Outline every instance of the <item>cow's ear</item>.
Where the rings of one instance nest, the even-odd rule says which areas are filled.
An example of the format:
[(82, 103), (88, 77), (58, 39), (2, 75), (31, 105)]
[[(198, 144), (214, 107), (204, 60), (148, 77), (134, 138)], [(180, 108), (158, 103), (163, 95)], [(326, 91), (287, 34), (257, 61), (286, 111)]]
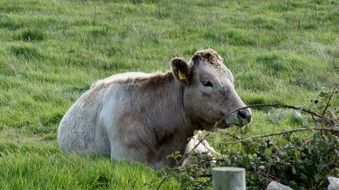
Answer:
[(188, 66), (187, 62), (180, 58), (175, 58), (171, 60), (171, 63), (174, 77), (182, 84), (188, 86), (191, 84), (191, 73), (189, 65)]

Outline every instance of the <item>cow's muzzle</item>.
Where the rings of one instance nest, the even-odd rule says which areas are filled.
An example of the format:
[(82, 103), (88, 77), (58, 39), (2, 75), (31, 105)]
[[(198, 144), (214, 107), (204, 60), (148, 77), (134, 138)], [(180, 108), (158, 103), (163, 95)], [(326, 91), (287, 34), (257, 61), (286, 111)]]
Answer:
[(242, 122), (240, 123), (244, 123), (247, 124), (251, 122), (252, 118), (252, 114), (250, 109), (249, 108), (245, 108), (247, 109), (239, 110), (237, 113), (237, 115), (238, 119)]
[(245, 108), (233, 113), (227, 115), (224, 119), (224, 120), (226, 127), (236, 126), (241, 127), (250, 123), (252, 119), (252, 113), (250, 109), (249, 108)]

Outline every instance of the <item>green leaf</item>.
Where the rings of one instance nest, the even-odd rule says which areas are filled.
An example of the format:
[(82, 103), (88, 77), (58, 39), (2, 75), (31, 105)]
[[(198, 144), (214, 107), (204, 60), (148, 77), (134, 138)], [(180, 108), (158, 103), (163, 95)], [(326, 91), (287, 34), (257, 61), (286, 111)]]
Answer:
[(272, 150), (270, 148), (266, 148), (268, 149), (265, 149), (264, 154), (266, 157), (271, 157), (272, 154)]

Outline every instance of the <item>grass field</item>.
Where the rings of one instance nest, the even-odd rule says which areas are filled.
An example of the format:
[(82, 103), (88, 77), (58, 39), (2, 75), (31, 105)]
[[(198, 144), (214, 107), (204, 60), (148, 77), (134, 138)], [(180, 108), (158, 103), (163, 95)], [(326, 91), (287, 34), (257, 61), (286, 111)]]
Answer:
[[(177, 55), (188, 59), (197, 49), (212, 48), (218, 51), (225, 59), (225, 63), (232, 71), (235, 77), (237, 91), (247, 104), (266, 103), (281, 103), (310, 106), (320, 90), (333, 88), (339, 81), (339, 2), (335, 0), (316, 0), (248, 1), (184, 0), (135, 1), (103, 0), (94, 1), (78, 0), (0, 0), (0, 7), (0, 185), (1, 189), (154, 189), (161, 180), (161, 174), (140, 164), (133, 164), (112, 162), (107, 158), (83, 157), (65, 154), (59, 150), (56, 141), (56, 132), (58, 124), (65, 112), (76, 99), (97, 80), (119, 72), (132, 71), (141, 71), (148, 72), (169, 70), (169, 60)], [(251, 126), (251, 133), (258, 134), (297, 126), (289, 114), (278, 127), (268, 121), (266, 110), (254, 111), (254, 120)], [(181, 185), (173, 179), (163, 184), (163, 189), (178, 189)], [(219, 137), (211, 141), (215, 144), (224, 139)], [(336, 97), (334, 104), (339, 105), (339, 101)]]

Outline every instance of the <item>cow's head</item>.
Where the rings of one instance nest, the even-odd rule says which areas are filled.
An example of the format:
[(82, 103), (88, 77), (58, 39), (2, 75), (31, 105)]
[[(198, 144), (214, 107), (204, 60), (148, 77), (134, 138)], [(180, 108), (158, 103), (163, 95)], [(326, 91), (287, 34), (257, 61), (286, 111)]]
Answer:
[[(184, 91), (183, 95), (184, 107), (190, 118), (193, 122), (199, 125), (199, 128), (209, 129), (219, 120), (232, 111), (246, 106), (240, 98), (234, 88), (234, 79), (232, 74), (228, 68), (224, 65), (223, 60), (218, 54), (218, 53), (211, 49), (196, 51), (189, 63), (186, 63), (182, 58), (176, 58), (171, 61), (173, 72), (173, 74), (177, 80), (183, 87)], [(247, 108), (236, 112), (235, 114), (229, 114), (229, 116), (225, 118), (223, 124), (218, 126), (223, 128), (235, 125), (242, 126), (251, 121), (251, 110)]]

